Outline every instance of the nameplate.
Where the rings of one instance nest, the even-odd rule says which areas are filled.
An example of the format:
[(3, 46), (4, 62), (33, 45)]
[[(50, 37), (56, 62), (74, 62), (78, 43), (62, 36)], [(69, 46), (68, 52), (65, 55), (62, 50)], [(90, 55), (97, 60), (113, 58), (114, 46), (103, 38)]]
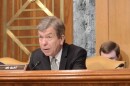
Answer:
[(0, 65), (0, 70), (25, 70), (25, 65)]

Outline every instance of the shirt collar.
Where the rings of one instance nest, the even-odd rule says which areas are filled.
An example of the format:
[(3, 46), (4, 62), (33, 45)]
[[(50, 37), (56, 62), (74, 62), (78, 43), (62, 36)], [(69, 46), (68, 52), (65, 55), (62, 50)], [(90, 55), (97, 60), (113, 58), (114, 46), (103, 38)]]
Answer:
[[(59, 68), (61, 58), (62, 52), (62, 48), (55, 57), (57, 60), (56, 62), (58, 65)], [(51, 62), (52, 57), (53, 56), (49, 56)]]

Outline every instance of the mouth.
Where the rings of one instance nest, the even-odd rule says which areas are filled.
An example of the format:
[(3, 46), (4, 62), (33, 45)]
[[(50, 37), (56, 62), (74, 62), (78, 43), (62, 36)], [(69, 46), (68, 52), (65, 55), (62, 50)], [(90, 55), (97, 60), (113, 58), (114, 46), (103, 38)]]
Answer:
[(49, 50), (51, 48), (42, 48), (45, 50)]
[(46, 56), (50, 56), (50, 49), (42, 49), (42, 51)]
[(51, 49), (43, 49), (44, 52), (47, 52)]

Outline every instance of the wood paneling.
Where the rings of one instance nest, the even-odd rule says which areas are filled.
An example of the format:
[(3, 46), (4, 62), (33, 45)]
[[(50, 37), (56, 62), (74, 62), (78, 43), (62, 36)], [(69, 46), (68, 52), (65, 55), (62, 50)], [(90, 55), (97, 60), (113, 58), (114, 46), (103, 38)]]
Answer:
[(64, 21), (66, 28), (65, 37), (66, 35), (66, 42), (71, 44), (72, 42), (73, 44), (73, 0), (64, 0)]
[(70, 70), (52, 71), (0, 71), (0, 86), (130, 86), (130, 70), (128, 69), (117, 69), (115, 70), (99, 70), (95, 71), (91, 70)]
[[(27, 61), (28, 59), (28, 55), (27, 55), (22, 51), (20, 49), (17, 45), (18, 44), (14, 43), (13, 42), (9, 36), (7, 36), (7, 41), (6, 55), (3, 55), (3, 42), (4, 38), (3, 37), (3, 33), (4, 29), (2, 23), (3, 13), (4, 11), (2, 11), (3, 3), (4, 0), (0, 0), (0, 23), (1, 21), (0, 28), (0, 35), (2, 38), (0, 40), (0, 57), (6, 56), (11, 57), (13, 57), (19, 60), (23, 61)], [(64, 21), (66, 28), (65, 37), (66, 35), (66, 42), (68, 43), (72, 43), (73, 34), (72, 29), (73, 24), (72, 24), (73, 19), (72, 14), (73, 10), (72, 12), (73, 1), (71, 0), (63, 0), (64, 5), (63, 10), (64, 8)], [(41, 19), (30, 19), (32, 20), (27, 19), (23, 20), (19, 19), (21, 20), (16, 20), (9, 26), (18, 26), (19, 29), (19, 26), (36, 26), (40, 20)], [(27, 12), (29, 11), (24, 11), (17, 17), (21, 18), (26, 17), (24, 18), (37, 17), (43, 17), (48, 15), (41, 10), (37, 11), (33, 11)], [(12, 33), (16, 36), (37, 36), (37, 30), (12, 30)], [(13, 15), (12, 8), (13, 3), (12, 2), (13, 0), (7, 0), (7, 9), (5, 11), (7, 11), (7, 15), (6, 16), (7, 18), (6, 22), (7, 22), (11, 19)], [(20, 41), (24, 44), (38, 44), (38, 39), (36, 38), (19, 38)], [(60, 18), (60, 1), (62, 0), (54, 0), (54, 15)], [(21, 6), (24, 5), (27, 0), (16, 0), (16, 1), (14, 0), (15, 7), (14, 10), (14, 14), (17, 13)], [(52, 11), (52, 0), (41, 0), (39, 1), (43, 2), (46, 7), (51, 11)], [(28, 5), (26, 9), (32, 9), (39, 8), (36, 3), (32, 2), (32, 3)], [(34, 50), (40, 46), (27, 46), (27, 48), (30, 52)], [(12, 53), (13, 49), (15, 49), (14, 52), (16, 53)], [(22, 57), (19, 56), (22, 54)], [(22, 3), (20, 2), (22, 1)], [(68, 5), (69, 3), (69, 7)]]
[(3, 20), (2, 13), (3, 10), (2, 7), (3, 0), (0, 0), (0, 23), (1, 21), (0, 26), (0, 38), (1, 36), (0, 41), (0, 57), (4, 56), (3, 55), (3, 51), (2, 53), (3, 49), (3, 29), (1, 28), (3, 28), (2, 24), (3, 26), (2, 18)]
[[(97, 51), (96, 51), (98, 54), (98, 50), (102, 42), (107, 41), (105, 40), (110, 40), (115, 42), (120, 45), (122, 58), (126, 61), (127, 67), (129, 67), (130, 63), (130, 48), (129, 50), (130, 44), (130, 33), (129, 35), (130, 29), (130, 9), (129, 11), (130, 5), (130, 0), (96, 0), (96, 30), (96, 39), (97, 45), (96, 43), (97, 48), (96, 46)], [(101, 17), (104, 17), (102, 18), (106, 21), (103, 21)], [(104, 13), (106, 14), (103, 14)]]
[(108, 40), (109, 36), (108, 38), (108, 30), (109, 26), (108, 28), (109, 24), (108, 21), (109, 23), (108, 18), (108, 0), (95, 0), (96, 2), (95, 1), (96, 5), (96, 54), (99, 55), (99, 51), (98, 53), (100, 45), (105, 41)]
[(115, 41), (120, 45), (122, 52), (122, 56), (125, 61), (126, 59), (127, 65), (127, 67), (130, 61), (130, 48), (129, 50), (130, 46), (130, 33), (129, 35), (130, 29), (130, 9), (129, 11), (130, 5), (130, 0), (109, 0), (109, 5), (110, 3), (109, 10), (109, 39)]

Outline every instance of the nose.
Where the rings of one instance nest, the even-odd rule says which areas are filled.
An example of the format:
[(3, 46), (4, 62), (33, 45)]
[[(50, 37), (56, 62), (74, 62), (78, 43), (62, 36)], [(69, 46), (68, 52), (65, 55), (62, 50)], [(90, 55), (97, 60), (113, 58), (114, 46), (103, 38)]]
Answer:
[(39, 39), (39, 43), (43, 45), (41, 46), (46, 46), (48, 42), (47, 41), (45, 38), (41, 38), (43, 39)]

